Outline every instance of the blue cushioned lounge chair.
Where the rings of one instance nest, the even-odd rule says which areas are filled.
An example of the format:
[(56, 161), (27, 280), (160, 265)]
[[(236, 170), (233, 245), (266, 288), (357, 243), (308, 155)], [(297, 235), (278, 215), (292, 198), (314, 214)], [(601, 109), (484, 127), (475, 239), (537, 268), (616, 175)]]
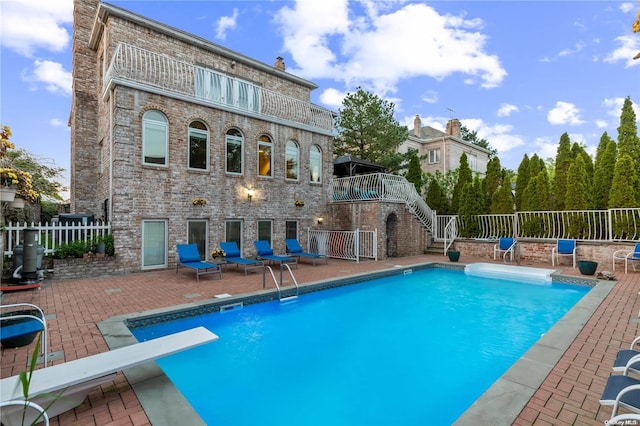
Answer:
[(224, 259), (226, 262), (236, 264), (236, 267), (243, 266), (245, 275), (247, 274), (247, 271), (256, 268), (263, 268), (265, 264), (261, 261), (252, 259), (243, 258), (237, 245), (235, 241), (229, 242), (221, 242), (220, 247), (225, 253)]
[(287, 249), (288, 254), (299, 259), (304, 257), (305, 258), (312, 259), (314, 267), (316, 260), (323, 260), (328, 264), (328, 260), (326, 255), (315, 253), (304, 252), (302, 248), (297, 239), (286, 239), (285, 241)]
[(613, 254), (613, 269), (615, 272), (615, 265), (616, 261), (624, 261), (625, 267), (625, 274), (628, 270), (628, 264), (631, 263), (634, 273), (636, 270), (636, 262), (640, 262), (640, 242), (635, 245), (634, 250), (630, 251), (627, 249), (616, 250)]
[(611, 417), (616, 416), (620, 406), (636, 413), (640, 413), (640, 380), (627, 376), (628, 370), (627, 368), (622, 375), (611, 375), (608, 379), (602, 395), (600, 399), (600, 405), (613, 406)]
[(180, 266), (196, 270), (197, 281), (199, 281), (199, 275), (212, 274), (218, 273), (220, 278), (222, 277), (221, 265), (209, 263), (202, 261), (196, 244), (179, 244), (176, 246), (179, 259), (176, 266), (176, 273), (178, 273)]
[(281, 266), (286, 263), (297, 266), (298, 262), (296, 257), (287, 256), (281, 255), (275, 255), (269, 243), (269, 241), (265, 240), (255, 240), (254, 243), (257, 253), (258, 259), (267, 260), (271, 263), (277, 263)]

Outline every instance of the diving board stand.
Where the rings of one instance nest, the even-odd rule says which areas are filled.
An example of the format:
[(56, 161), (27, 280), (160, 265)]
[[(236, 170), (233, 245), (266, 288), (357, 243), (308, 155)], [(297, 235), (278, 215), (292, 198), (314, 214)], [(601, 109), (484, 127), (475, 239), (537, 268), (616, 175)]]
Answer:
[[(29, 390), (30, 400), (45, 408), (50, 418), (56, 416), (81, 404), (95, 387), (113, 380), (118, 371), (143, 364), (169, 355), (217, 340), (218, 336), (203, 327), (199, 327), (143, 342), (40, 369), (33, 371)], [(0, 380), (0, 402), (24, 400), (19, 376), (14, 376)], [(18, 406), (4, 407), (0, 416), (3, 424), (21, 424), (22, 407)], [(27, 412), (27, 418), (31, 415), (36, 416), (33, 412)], [(49, 407), (52, 400), (56, 401)], [(32, 420), (27, 419), (30, 424)]]

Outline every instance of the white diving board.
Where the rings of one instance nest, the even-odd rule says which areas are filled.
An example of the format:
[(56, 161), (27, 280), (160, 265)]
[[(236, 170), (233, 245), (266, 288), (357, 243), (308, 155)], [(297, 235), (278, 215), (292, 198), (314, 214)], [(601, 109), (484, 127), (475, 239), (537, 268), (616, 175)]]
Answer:
[[(73, 408), (82, 403), (93, 388), (112, 380), (118, 371), (146, 363), (150, 361), (217, 340), (218, 336), (203, 327), (198, 327), (189, 330), (78, 359), (33, 371), (29, 391), (29, 400), (45, 408), (50, 418)], [(4, 403), (9, 401), (24, 400), (19, 376), (14, 376), (0, 380), (0, 402)], [(8, 406), (2, 408), (1, 421), (5, 424), (21, 424), (22, 406)], [(29, 416), (35, 414), (28, 412), (27, 419), (30, 423)], [(54, 400), (53, 404), (48, 406)]]

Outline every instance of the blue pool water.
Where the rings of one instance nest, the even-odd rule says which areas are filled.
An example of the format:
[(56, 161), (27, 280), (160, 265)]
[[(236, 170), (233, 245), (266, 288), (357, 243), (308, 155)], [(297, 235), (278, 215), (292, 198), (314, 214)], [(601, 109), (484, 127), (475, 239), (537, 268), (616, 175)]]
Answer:
[(131, 330), (140, 341), (203, 325), (221, 337), (216, 342), (162, 359), (157, 362), (208, 425), (450, 425), (590, 289), (586, 286), (525, 284), (498, 279), (469, 276), (460, 271), (427, 269), (419, 271), (303, 295), (294, 303), (271, 302), (251, 305), (228, 312), (205, 315)]

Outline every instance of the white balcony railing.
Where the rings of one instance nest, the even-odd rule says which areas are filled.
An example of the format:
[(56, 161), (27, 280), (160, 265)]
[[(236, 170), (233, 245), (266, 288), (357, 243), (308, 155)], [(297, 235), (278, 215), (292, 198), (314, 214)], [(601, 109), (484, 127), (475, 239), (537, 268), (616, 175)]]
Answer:
[(280, 93), (252, 83), (160, 54), (121, 42), (116, 49), (103, 81), (104, 87), (108, 87), (114, 81), (123, 84), (127, 82), (159, 91), (164, 94), (187, 98), (219, 108), (266, 119), (284, 121), (295, 127), (315, 130), (327, 134), (333, 134), (333, 116), (330, 110)]

